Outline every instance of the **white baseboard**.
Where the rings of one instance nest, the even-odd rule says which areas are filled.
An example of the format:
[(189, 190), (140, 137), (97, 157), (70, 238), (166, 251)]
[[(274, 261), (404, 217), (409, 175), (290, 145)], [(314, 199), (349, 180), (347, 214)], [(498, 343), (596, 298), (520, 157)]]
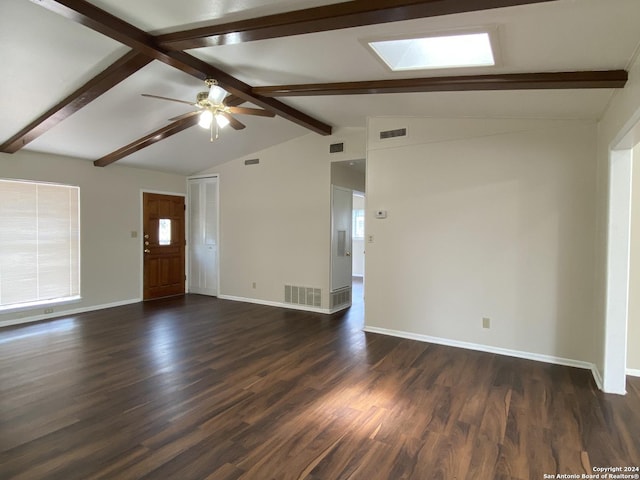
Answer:
[(454, 340), (439, 337), (435, 337), (407, 332), (367, 326), (362, 329), (366, 332), (375, 333), (447, 346), (448, 346), (502, 355), (553, 364), (591, 370), (598, 387), (602, 390), (602, 383), (600, 375), (593, 363), (553, 356), (508, 349), (486, 345)]
[(54, 311), (53, 313), (47, 314), (43, 314), (27, 317), (12, 319), (0, 322), (0, 328), (15, 325), (30, 323), (55, 318), (79, 314), (99, 310), (121, 306), (137, 303), (143, 301), (139, 298), (135, 299), (132, 299), (106, 304), (84, 307), (75, 309)]
[(633, 369), (627, 368), (626, 373), (628, 376), (639, 377), (640, 377), (640, 369)]
[(591, 369), (592, 375), (596, 383), (596, 384), (601, 391), (604, 391), (604, 384), (601, 373), (595, 364), (593, 364)]
[(281, 302), (277, 302), (251, 298), (225, 295), (219, 295), (218, 298), (226, 300), (236, 301), (255, 304), (303, 311), (325, 314), (331, 314), (341, 310), (341, 308), (333, 309), (325, 309), (301, 305), (292, 304)]

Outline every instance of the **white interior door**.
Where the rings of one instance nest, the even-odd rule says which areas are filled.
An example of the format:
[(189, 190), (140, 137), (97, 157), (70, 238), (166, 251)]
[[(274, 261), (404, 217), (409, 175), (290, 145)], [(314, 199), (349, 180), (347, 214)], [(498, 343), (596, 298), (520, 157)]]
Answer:
[(331, 291), (335, 291), (347, 287), (351, 287), (352, 279), (352, 190), (347, 189), (332, 185), (332, 235), (331, 250), (332, 254), (331, 283)]
[(189, 203), (189, 292), (214, 296), (218, 296), (218, 177), (208, 177), (206, 178), (189, 179), (188, 187)]

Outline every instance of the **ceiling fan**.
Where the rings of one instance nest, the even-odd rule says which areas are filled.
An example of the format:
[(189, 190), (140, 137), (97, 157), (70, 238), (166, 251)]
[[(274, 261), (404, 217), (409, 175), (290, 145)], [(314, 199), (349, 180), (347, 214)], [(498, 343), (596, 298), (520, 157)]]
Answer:
[[(196, 97), (196, 101), (192, 102), (149, 94), (142, 94), (142, 96), (181, 103), (196, 107), (196, 110), (168, 119), (171, 121), (179, 121), (199, 114), (199, 119), (198, 124), (203, 128), (209, 129), (211, 134), (210, 139), (212, 142), (219, 137), (219, 130), (229, 125), (236, 130), (244, 129), (246, 126), (235, 118), (232, 114), (239, 114), (260, 116), (267, 117), (274, 117), (275, 113), (262, 109), (234, 106), (227, 106), (224, 100), (229, 100), (232, 96), (227, 91), (220, 87), (215, 79), (208, 78), (204, 81), (207, 87), (207, 91), (199, 92)], [(215, 128), (215, 138), (214, 135), (214, 126)]]

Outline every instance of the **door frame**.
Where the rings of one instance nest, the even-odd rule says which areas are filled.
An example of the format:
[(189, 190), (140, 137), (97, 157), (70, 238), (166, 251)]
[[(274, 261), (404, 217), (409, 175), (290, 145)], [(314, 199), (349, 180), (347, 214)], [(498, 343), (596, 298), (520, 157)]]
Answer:
[[(144, 299), (144, 257), (143, 253), (144, 247), (144, 194), (147, 193), (183, 197), (185, 200), (185, 206), (188, 199), (186, 192), (184, 193), (145, 189), (141, 189), (139, 199), (140, 210), (139, 221), (138, 245), (139, 259), (139, 271), (140, 275), (139, 288), (139, 297), (141, 301)], [(185, 280), (185, 293), (188, 292), (188, 274), (186, 269), (188, 268), (189, 240), (187, 236), (188, 232), (188, 221), (186, 213), (185, 215), (185, 233), (184, 231), (186, 244), (185, 247), (185, 276), (187, 277)]]
[(632, 185), (633, 153), (635, 144), (640, 135), (640, 109), (637, 109), (619, 131), (607, 148), (608, 158), (607, 171), (609, 179), (607, 197), (607, 218), (605, 298), (602, 378), (597, 379), (601, 384), (601, 388), (604, 392), (624, 395), (626, 390), (628, 331), (628, 309), (630, 270), (631, 201), (632, 189), (640, 186)]
[(185, 286), (186, 292), (189, 292), (188, 283), (190, 271), (189, 273), (190, 243), (188, 236), (190, 229), (190, 207), (188, 193), (188, 181), (193, 180), (207, 178), (217, 178), (216, 201), (217, 214), (216, 217), (216, 241), (217, 251), (216, 274), (217, 278), (216, 287), (216, 298), (219, 298), (221, 290), (221, 281), (220, 270), (221, 256), (220, 233), (220, 227), (221, 223), (220, 218), (220, 193), (221, 175), (216, 173), (217, 174), (203, 174), (188, 176), (186, 185), (187, 187), (187, 192), (185, 198), (185, 202), (188, 214), (185, 217), (185, 223), (187, 246), (187, 250), (185, 250), (185, 274), (187, 278)]

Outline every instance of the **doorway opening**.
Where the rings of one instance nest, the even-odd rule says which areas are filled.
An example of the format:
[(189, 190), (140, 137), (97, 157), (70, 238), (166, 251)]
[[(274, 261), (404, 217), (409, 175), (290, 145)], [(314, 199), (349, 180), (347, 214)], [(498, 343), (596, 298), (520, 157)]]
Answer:
[(331, 163), (331, 271), (330, 294), (330, 310), (335, 311), (350, 307), (354, 299), (361, 304), (363, 299), (363, 286), (365, 270), (364, 251), (366, 160), (361, 159), (336, 162)]
[(363, 302), (364, 298), (364, 288), (363, 288), (365, 269), (365, 192), (353, 191), (352, 214), (352, 302)]

